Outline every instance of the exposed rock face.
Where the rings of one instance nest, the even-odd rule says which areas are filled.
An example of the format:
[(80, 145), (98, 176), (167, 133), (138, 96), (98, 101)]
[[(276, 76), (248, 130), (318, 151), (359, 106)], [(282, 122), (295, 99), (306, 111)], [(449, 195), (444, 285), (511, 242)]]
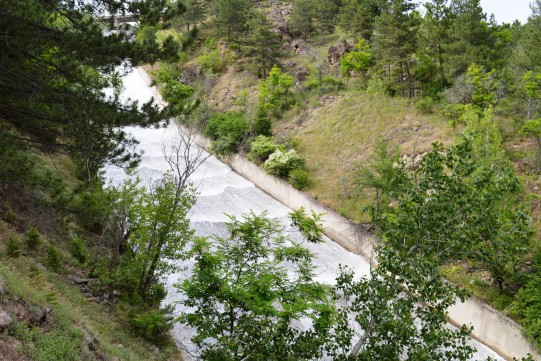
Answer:
[(179, 75), (178, 80), (180, 82), (183, 84), (188, 85), (193, 85), (200, 77), (203, 73), (203, 71), (202, 67), (196, 64), (189, 64), (183, 68)]
[(295, 72), (294, 74), (296, 79), (298, 83), (302, 82), (308, 77), (310, 73), (308, 69), (306, 68), (301, 67), (297, 67), (296, 69), (295, 67)]
[(328, 60), (330, 65), (333, 66), (339, 64), (340, 60), (345, 54), (346, 53), (352, 49), (351, 45), (348, 44), (345, 40), (341, 40), (337, 45), (334, 45), (329, 48), (328, 53)]
[(272, 31), (278, 34), (283, 38), (285, 36), (291, 36), (288, 25), (287, 20), (291, 13), (291, 4), (279, 1), (271, 0), (268, 4), (271, 10), (267, 11), (267, 16), (271, 21), (275, 25)]
[(300, 55), (307, 56), (309, 53), (310, 48), (309, 47), (305, 41), (301, 39), (296, 39), (291, 42), (291, 47), (295, 52), (295, 53)]
[(0, 308), (0, 331), (2, 331), (6, 329), (13, 323), (13, 319), (7, 312)]

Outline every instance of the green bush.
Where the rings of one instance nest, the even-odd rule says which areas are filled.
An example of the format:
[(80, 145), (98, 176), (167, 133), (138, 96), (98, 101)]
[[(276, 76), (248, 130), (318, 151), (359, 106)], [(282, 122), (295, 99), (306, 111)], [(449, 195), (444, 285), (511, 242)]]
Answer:
[(225, 155), (237, 151), (249, 132), (250, 127), (245, 115), (239, 112), (230, 112), (226, 113), (219, 113), (212, 116), (209, 120), (205, 129), (205, 135), (215, 141), (212, 147), (213, 151), (221, 155)]
[(434, 100), (432, 98), (428, 97), (423, 97), (415, 102), (415, 106), (417, 110), (421, 112), (423, 114), (431, 114), (433, 111)]
[(6, 209), (4, 214), (4, 218), (7, 222), (11, 223), (16, 220), (16, 215), (14, 211), (12, 210), (11, 206), (7, 203), (5, 203), (5, 207)]
[(75, 361), (88, 359), (81, 354), (82, 344), (82, 335), (80, 331), (66, 326), (66, 328), (58, 328), (37, 337), (35, 343), (35, 348), (32, 353), (32, 359), (40, 361), (54, 361), (58, 360), (71, 361)]
[(514, 312), (519, 316), (522, 317), (521, 323), (528, 336), (541, 348), (541, 273), (537, 273), (518, 293), (513, 308)]
[(345, 89), (345, 84), (339, 79), (335, 78), (331, 76), (323, 76), (320, 83), (318, 76), (311, 76), (306, 83), (306, 88), (310, 90), (319, 89), (323, 92), (328, 92), (341, 90)]
[(85, 244), (84, 240), (82, 237), (75, 235), (77, 236), (73, 237), (70, 251), (74, 258), (78, 260), (79, 262), (83, 264), (87, 261), (88, 257), (88, 251)]
[(272, 153), (279, 149), (284, 150), (283, 146), (276, 144), (272, 137), (265, 136), (263, 135), (259, 135), (251, 142), (250, 147), (251, 149), (249, 154), (249, 158), (258, 163), (262, 163), (266, 161)]
[(130, 323), (132, 327), (137, 334), (154, 343), (162, 343), (167, 339), (167, 335), (172, 326), (172, 318), (169, 316), (157, 310), (152, 309), (147, 311), (140, 310), (133, 313), (132, 317), (130, 317)]
[(222, 72), (225, 66), (225, 63), (222, 58), (221, 54), (220, 49), (217, 48), (205, 54), (201, 55), (196, 59), (197, 63), (207, 70), (214, 74)]
[(15, 258), (20, 256), (21, 254), (21, 248), (19, 240), (15, 237), (14, 236), (10, 236), (8, 240), (7, 247), (7, 253), (8, 257)]
[(294, 77), (284, 73), (283, 74), (281, 69), (275, 65), (270, 71), (267, 78), (259, 83), (259, 102), (260, 106), (264, 106), (266, 110), (270, 110), (275, 116), (279, 116), (283, 110), (287, 109), (295, 103), (295, 100), (291, 92), (291, 89), (294, 83)]
[(46, 263), (49, 268), (53, 271), (56, 271), (60, 269), (60, 255), (58, 251), (54, 246), (50, 245), (47, 248), (47, 254)]
[(30, 227), (27, 231), (25, 235), (25, 239), (27, 247), (31, 249), (36, 249), (41, 243), (42, 242), (40, 233), (39, 232), (35, 227)]
[(265, 106), (259, 106), (256, 113), (254, 123), (254, 135), (258, 135), (271, 136), (272, 134), (272, 122), (266, 109)]
[(301, 190), (306, 188), (309, 187), (310, 183), (309, 174), (306, 170), (302, 169), (295, 169), (289, 172), (288, 182), (292, 185), (297, 189)]
[(294, 150), (285, 151), (281, 149), (277, 149), (276, 151), (271, 154), (264, 164), (263, 167), (267, 173), (277, 176), (281, 178), (286, 179), (291, 171), (297, 169), (302, 169), (304, 166), (304, 159)]

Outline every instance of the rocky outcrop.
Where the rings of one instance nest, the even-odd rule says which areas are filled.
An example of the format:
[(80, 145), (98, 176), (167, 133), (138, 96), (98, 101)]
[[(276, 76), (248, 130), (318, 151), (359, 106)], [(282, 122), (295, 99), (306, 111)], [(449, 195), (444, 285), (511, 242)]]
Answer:
[(0, 308), (0, 331), (3, 331), (7, 329), (13, 322), (13, 318), (4, 310)]
[(335, 66), (339, 64), (340, 63), (340, 59), (348, 52), (352, 49), (351, 45), (348, 44), (346, 40), (342, 40), (336, 45), (334, 45), (329, 48), (328, 53), (328, 61), (331, 66)]
[(308, 56), (308, 55), (310, 51), (310, 47), (304, 40), (300, 39), (295, 39), (291, 42), (290, 46), (291, 48), (296, 54), (304, 56)]
[(285, 36), (291, 36), (291, 35), (287, 20), (291, 14), (291, 4), (283, 2), (271, 0), (269, 3), (270, 8), (267, 13), (267, 16), (271, 21), (274, 25), (272, 31), (278, 34), (283, 38)]

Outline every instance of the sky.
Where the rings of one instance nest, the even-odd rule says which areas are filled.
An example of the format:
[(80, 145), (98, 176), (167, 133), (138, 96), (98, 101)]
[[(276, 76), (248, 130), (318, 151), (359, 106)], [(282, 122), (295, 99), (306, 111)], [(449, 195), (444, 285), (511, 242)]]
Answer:
[(498, 23), (506, 22), (511, 24), (516, 18), (524, 24), (531, 12), (529, 5), (532, 0), (481, 0), (481, 5), (488, 17), (493, 13), (495, 16)]

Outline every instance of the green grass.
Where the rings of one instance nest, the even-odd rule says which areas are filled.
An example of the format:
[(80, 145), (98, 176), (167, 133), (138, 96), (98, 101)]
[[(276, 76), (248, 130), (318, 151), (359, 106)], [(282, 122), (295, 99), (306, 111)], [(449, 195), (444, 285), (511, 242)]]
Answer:
[(513, 300), (512, 296), (501, 292), (497, 286), (488, 282), (483, 279), (483, 273), (479, 271), (470, 271), (465, 264), (456, 264), (452, 263), (441, 266), (441, 272), (444, 276), (447, 279), (453, 283), (462, 287), (475, 297), (491, 305), (498, 310), (508, 316), (513, 317), (514, 315), (508, 311)]
[[(85, 330), (98, 340), (99, 348), (109, 355), (117, 357), (121, 360), (181, 360), (178, 350), (173, 345), (161, 350), (160, 355), (156, 355), (150, 351), (153, 347), (130, 333), (126, 326), (115, 321), (116, 317), (111, 317), (113, 311), (107, 307), (88, 301), (74, 285), (70, 284), (68, 279), (46, 271), (40, 270), (32, 260), (25, 257), (20, 257), (16, 259), (3, 259), (0, 263), (0, 276), (10, 293), (17, 298), (21, 298), (41, 308), (47, 307), (51, 309), (54, 325), (50, 331), (33, 338), (34, 347), (29, 349), (33, 359), (42, 360), (56, 359), (79, 360), (80, 344), (77, 338), (81, 330)], [(78, 342), (79, 347), (73, 346)]]
[(313, 185), (307, 192), (324, 204), (355, 221), (368, 221), (368, 215), (360, 213), (362, 209), (373, 201), (368, 193), (357, 195), (352, 182), (353, 171), (357, 164), (362, 164), (370, 158), (377, 136), (383, 136), (400, 146), (401, 150), (406, 153), (421, 153), (430, 150), (434, 141), (449, 143), (453, 135), (446, 120), (438, 113), (425, 115), (418, 112), (410, 100), (398, 97), (392, 98), (377, 94), (370, 94), (363, 91), (349, 90), (330, 95), (335, 99), (329, 102), (328, 95), (320, 97), (316, 94), (306, 98), (303, 102), (284, 115), (284, 121), (277, 125), (278, 132), (293, 134), (298, 140), (299, 151), (306, 159), (306, 163), (311, 175)]

